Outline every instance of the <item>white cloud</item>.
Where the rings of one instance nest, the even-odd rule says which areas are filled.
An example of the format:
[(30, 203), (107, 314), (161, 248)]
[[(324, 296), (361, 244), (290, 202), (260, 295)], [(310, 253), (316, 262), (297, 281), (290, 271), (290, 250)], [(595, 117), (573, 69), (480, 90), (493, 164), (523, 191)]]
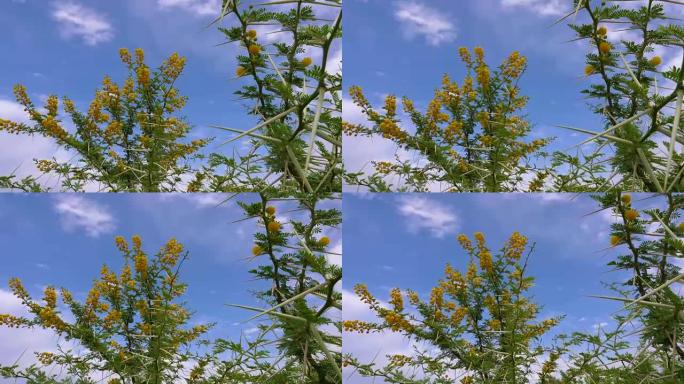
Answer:
[(419, 36), (424, 37), (427, 43), (434, 46), (454, 41), (457, 37), (456, 28), (449, 16), (435, 9), (429, 7), (422, 3), (415, 1), (400, 1), (395, 4), (395, 10), (394, 15), (397, 20), (402, 23), (403, 31), (407, 37), (412, 38)]
[(80, 37), (87, 45), (94, 45), (111, 40), (114, 36), (114, 28), (104, 15), (98, 13), (92, 9), (70, 1), (61, 1), (53, 3), (54, 8), (51, 16), (59, 23), (60, 32), (64, 38)]
[(558, 16), (566, 14), (569, 10), (567, 4), (568, 2), (564, 0), (501, 0), (501, 4), (505, 7), (521, 7), (526, 9), (541, 16)]
[(81, 229), (85, 231), (88, 236), (97, 237), (105, 233), (113, 231), (115, 227), (114, 218), (107, 208), (83, 197), (75, 195), (65, 194), (56, 198), (55, 210), (60, 214), (62, 225), (65, 230), (70, 231)]
[(433, 236), (441, 238), (447, 234), (455, 232), (459, 226), (459, 220), (455, 213), (448, 207), (435, 201), (424, 198), (417, 195), (409, 195), (399, 198), (398, 210), (400, 214), (407, 219), (406, 223), (410, 231), (415, 232), (426, 230)]
[(197, 16), (214, 16), (218, 15), (221, 9), (221, 0), (157, 0), (158, 6), (162, 9), (170, 9), (177, 8), (194, 14)]

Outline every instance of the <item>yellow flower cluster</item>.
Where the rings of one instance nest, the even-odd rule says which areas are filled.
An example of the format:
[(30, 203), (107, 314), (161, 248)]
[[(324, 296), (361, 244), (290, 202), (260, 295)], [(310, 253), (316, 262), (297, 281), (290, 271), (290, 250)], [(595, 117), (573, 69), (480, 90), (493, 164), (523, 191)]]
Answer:
[(515, 79), (519, 77), (525, 69), (527, 60), (525, 56), (522, 55), (517, 51), (512, 52), (504, 63), (503, 70), (504, 75)]
[(397, 105), (396, 96), (392, 95), (390, 95), (385, 98), (385, 102), (384, 107), (387, 116), (391, 118), (392, 117), (396, 115), (396, 109)]
[(372, 296), (368, 290), (367, 285), (363, 284), (358, 284), (354, 286), (354, 291), (355, 293), (363, 303), (373, 306), (377, 304), (377, 303), (376, 299)]
[(402, 331), (406, 331), (410, 332), (413, 328), (409, 321), (400, 314), (393, 311), (387, 311), (381, 315), (391, 330), (395, 332)]
[(175, 238), (171, 238), (167, 243), (164, 248), (161, 258), (161, 262), (168, 265), (175, 265), (184, 249), (182, 244), (178, 243)]
[(393, 288), (390, 292), (390, 303), (393, 307), (396, 312), (402, 312), (404, 308), (404, 303), (402, 294), (400, 290), (396, 288)]
[(373, 324), (366, 322), (355, 320), (345, 320), (342, 325), (344, 330), (348, 332), (363, 333), (369, 333), (377, 329)]
[(473, 250), (473, 247), (471, 242), (469, 238), (464, 234), (459, 234), (457, 238), (462, 248), (469, 252)]
[(514, 260), (519, 260), (526, 247), (528, 239), (516, 231), (511, 236), (508, 241), (506, 249), (506, 256)]
[(175, 79), (180, 76), (184, 68), (186, 61), (186, 59), (178, 54), (179, 53), (174, 52), (164, 63), (162, 67), (162, 71), (167, 77), (171, 79)]
[(485, 248), (480, 251), (479, 255), (480, 265), (481, 270), (486, 271), (486, 272), (491, 274), (493, 271), (493, 265), (492, 256), (490, 252), (490, 251)]
[(139, 253), (135, 256), (134, 261), (134, 267), (136, 272), (140, 275), (142, 279), (146, 279), (147, 278), (148, 268), (148, 263), (147, 256), (143, 253)]
[(380, 123), (379, 128), (384, 137), (390, 139), (394, 139), (400, 141), (404, 141), (407, 137), (407, 133), (402, 130), (394, 120), (390, 119), (385, 119)]

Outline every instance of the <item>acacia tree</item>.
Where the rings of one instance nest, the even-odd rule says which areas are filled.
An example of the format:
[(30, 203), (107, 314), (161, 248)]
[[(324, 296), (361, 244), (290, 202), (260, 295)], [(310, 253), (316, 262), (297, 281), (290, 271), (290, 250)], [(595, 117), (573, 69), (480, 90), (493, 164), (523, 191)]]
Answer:
[(467, 270), (460, 272), (448, 264), (445, 269), (445, 276), (431, 291), (429, 298), (422, 298), (413, 290), (392, 289), (388, 305), (383, 304), (370, 293), (365, 285), (356, 285), (355, 291), (361, 301), (365, 303), (378, 318), (377, 322), (350, 320), (344, 322), (344, 331), (361, 333), (392, 332), (401, 334), (417, 347), (412, 355), (390, 355), (386, 366), (378, 367), (372, 363), (361, 362), (353, 356), (345, 355), (345, 365), (352, 366), (363, 376), (381, 377), (388, 383), (526, 383), (531, 376), (537, 375), (543, 383), (555, 369), (559, 355), (557, 348), (541, 345), (540, 338), (558, 324), (561, 318), (538, 319), (542, 307), (534, 303), (528, 293), (534, 279), (526, 274), (528, 260), (533, 248), (527, 245), (527, 238), (515, 232), (501, 249), (494, 254), (487, 246), (484, 235), (478, 232), (475, 236), (475, 245), (465, 234), (457, 237), (469, 260)]
[(261, 193), (261, 201), (249, 204), (241, 203), (245, 213), (245, 219), (256, 220), (263, 230), (254, 235), (253, 260), (265, 260), (250, 272), (259, 280), (268, 281), (268, 289), (256, 292), (257, 297), (270, 308), (259, 308), (252, 305), (233, 305), (257, 313), (252, 319), (267, 317), (267, 321), (260, 325), (261, 332), (255, 341), (246, 346), (261, 356), (255, 370), (252, 365), (242, 382), (251, 383), (271, 382), (276, 383), (341, 383), (341, 323), (338, 318), (341, 310), (341, 294), (335, 287), (342, 277), (341, 268), (327, 259), (331, 256), (340, 256), (329, 250), (330, 240), (328, 236), (321, 235), (323, 231), (332, 229), (341, 223), (341, 215), (337, 209), (320, 209), (318, 200), (307, 195), (297, 199), (299, 206), (294, 212), (302, 212), (304, 216), (301, 221), (293, 218), (286, 222), (285, 215), (293, 215), (292, 211), (278, 215), (270, 197)]
[(39, 176), (29, 176), (19, 180), (12, 175), (0, 177), (0, 188), (37, 192), (55, 189), (66, 191), (82, 191), (86, 188), (112, 192), (159, 192), (177, 190), (186, 174), (193, 172), (192, 162), (200, 157), (198, 152), (209, 143), (210, 139), (186, 140), (190, 127), (178, 113), (184, 106), (187, 98), (181, 95), (175, 84), (184, 69), (185, 59), (174, 52), (157, 70), (151, 69), (145, 62), (143, 49), (135, 49), (134, 58), (128, 50), (120, 49), (120, 57), (129, 72), (122, 86), (106, 76), (86, 112), (79, 111), (73, 101), (67, 97), (62, 98), (63, 110), (74, 125), (73, 129), (68, 128), (68, 121), (60, 111), (59, 98), (54, 95), (49, 96), (43, 109), (38, 108), (29, 97), (25, 87), (18, 85), (14, 88), (16, 99), (25, 108), (31, 123), (21, 123), (0, 119), (0, 131), (22, 135), (39, 135), (50, 139), (73, 156), (73, 160), (61, 161), (55, 158), (35, 160), (37, 169), (44, 174), (56, 177), (61, 185), (57, 189), (42, 183)]
[[(238, 56), (238, 65), (235, 71), (237, 77), (247, 83), (235, 94), (246, 103), (249, 112), (259, 123), (247, 130), (213, 124), (214, 128), (239, 133), (227, 142), (249, 138), (250, 148), (247, 154), (234, 158), (219, 154), (212, 154), (204, 172), (197, 173), (194, 183), (197, 187), (212, 190), (233, 190), (230, 183), (236, 176), (255, 192), (272, 185), (290, 193), (303, 192), (336, 192), (341, 190), (341, 101), (339, 94), (342, 78), (338, 68), (333, 67), (334, 45), (341, 38), (342, 0), (311, 1), (301, 0), (286, 2), (259, 3), (241, 0), (224, 0), (220, 18), (216, 21), (234, 20), (229, 28), (219, 28), (226, 38), (226, 44), (238, 44), (244, 54)], [(332, 15), (333, 20), (323, 19), (319, 14)], [(217, 171), (226, 167), (229, 171), (226, 176)]]
[(670, 194), (648, 197), (662, 201), (655, 208), (639, 209), (634, 206), (631, 195), (614, 192), (595, 197), (603, 210), (611, 210), (618, 221), (611, 226), (610, 246), (624, 252), (608, 263), (612, 270), (627, 272), (627, 279), (620, 283), (610, 285), (618, 296), (601, 296), (601, 298), (624, 303), (624, 308), (615, 318), (616, 328), (594, 336), (581, 333), (574, 334), (567, 345), (569, 351), (578, 346), (582, 347), (583, 353), (572, 353), (569, 366), (562, 374), (563, 382), (668, 383), (680, 383), (684, 378), (684, 350), (682, 346), (682, 300), (677, 287), (684, 275), (676, 264), (678, 258), (684, 257), (684, 242), (680, 239), (684, 234), (684, 225), (681, 221), (681, 211), (684, 206), (684, 197)]
[[(261, 191), (271, 186), (286, 195), (302, 192), (340, 192), (342, 175), (341, 146), (341, 73), (334, 63), (341, 35), (341, 0), (316, 1), (302, 0), (284, 3), (260, 3), (244, 0), (224, 0), (217, 21), (234, 20), (234, 25), (219, 29), (229, 43), (239, 44), (245, 53), (237, 56), (236, 76), (246, 84), (236, 92), (240, 100), (248, 104), (248, 113), (255, 117), (257, 125), (247, 130), (213, 125), (218, 129), (239, 134), (213, 148), (205, 148), (212, 139), (187, 140), (190, 125), (176, 114), (187, 101), (174, 86), (183, 69), (186, 60), (175, 53), (155, 72), (145, 64), (143, 50), (136, 50), (134, 59), (127, 50), (121, 50), (121, 58), (128, 68), (129, 75), (122, 87), (106, 78), (86, 113), (78, 111), (71, 99), (63, 99), (64, 109), (74, 126), (59, 113), (59, 99), (50, 95), (43, 111), (35, 106), (22, 86), (15, 87), (16, 98), (24, 107), (33, 124), (26, 124), (0, 119), (0, 130), (15, 134), (40, 135), (51, 139), (75, 158), (65, 162), (56, 159), (36, 160), (38, 171), (58, 177), (60, 188), (48, 187), (37, 174), (19, 180), (13, 175), (0, 177), (0, 188), (33, 191), (53, 190), (78, 191), (89, 189), (116, 192), (134, 192), (201, 191), (224, 192)], [(249, 150), (242, 154), (221, 153), (221, 145), (237, 140), (249, 140)]]
[[(526, 58), (515, 51), (493, 72), (485, 61), (483, 48), (475, 47), (473, 56), (467, 48), (460, 48), (459, 54), (468, 72), (461, 86), (445, 74), (441, 85), (423, 113), (417, 110), (412, 100), (406, 97), (402, 98), (403, 110), (415, 128), (415, 133), (409, 133), (397, 112), (397, 99), (392, 94), (385, 99), (384, 111), (380, 112), (374, 109), (358, 86), (351, 87), (349, 91), (353, 102), (361, 108), (371, 124), (371, 127), (349, 123), (344, 124), (345, 133), (354, 136), (381, 136), (394, 142), (401, 149), (421, 154), (421, 161), (404, 160), (397, 155), (396, 162), (374, 161), (375, 173), (369, 176), (359, 173), (349, 173), (346, 178), (347, 184), (362, 186), (374, 191), (425, 191), (435, 184), (448, 191), (484, 191), (491, 192), (514, 191), (523, 188), (528, 179), (543, 178), (546, 173), (533, 165), (530, 160), (542, 155), (541, 149), (549, 143), (550, 139), (525, 140), (532, 129), (521, 112), (527, 102), (527, 97), (521, 95), (518, 83), (526, 68)], [(389, 184), (386, 179), (390, 176), (399, 180), (396, 185)], [(538, 182), (533, 182), (530, 189), (540, 189)]]
[(116, 237), (116, 245), (123, 257), (124, 262), (120, 273), (113, 272), (105, 265), (83, 302), (76, 300), (68, 289), (48, 286), (41, 301), (32, 298), (18, 278), (10, 280), (10, 288), (28, 312), (27, 316), (0, 315), (0, 326), (31, 329), (38, 328), (49, 330), (64, 339), (55, 352), (36, 352), (38, 363), (22, 369), (17, 365), (0, 367), (0, 377), (22, 379), (30, 383), (99, 383), (104, 378), (109, 383), (166, 383), (185, 378), (185, 365), (195, 359), (199, 340), (208, 330), (211, 325), (189, 326), (190, 312), (181, 300), (187, 286), (180, 281), (180, 269), (189, 253), (173, 238), (151, 258), (143, 249), (141, 237), (133, 236), (131, 245), (122, 237)]
[[(595, 80), (583, 93), (594, 102), (590, 107), (606, 124), (600, 132), (564, 126), (591, 136), (580, 144), (596, 143), (588, 160), (575, 157), (568, 157), (592, 175), (605, 171), (603, 187), (616, 187), (623, 190), (664, 192), (681, 190), (684, 158), (675, 151), (675, 145), (684, 143), (681, 131), (682, 99), (684, 95), (684, 60), (666, 69), (660, 54), (666, 52), (684, 56), (684, 29), (672, 13), (668, 14), (663, 1), (647, 0), (636, 5), (631, 2), (613, 2), (585, 0), (573, 0), (574, 13), (585, 17), (586, 23), (570, 25), (580, 41), (586, 41), (592, 49), (586, 56), (585, 76)], [(679, 2), (666, 2), (672, 11), (683, 4)], [(626, 32), (618, 44), (611, 34)], [(594, 167), (605, 162), (609, 165), (608, 169)], [(612, 25), (620, 29), (615, 32), (608, 32)]]

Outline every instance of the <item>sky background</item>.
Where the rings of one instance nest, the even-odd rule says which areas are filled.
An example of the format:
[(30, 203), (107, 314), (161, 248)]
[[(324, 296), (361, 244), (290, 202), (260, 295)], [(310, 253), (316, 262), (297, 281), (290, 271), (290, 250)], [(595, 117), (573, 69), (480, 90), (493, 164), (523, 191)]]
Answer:
[[(67, 95), (84, 111), (107, 73), (120, 85), (128, 72), (120, 61), (118, 51), (123, 46), (132, 50), (138, 47), (145, 49), (148, 66), (155, 68), (174, 51), (187, 58), (185, 72), (176, 84), (182, 94), (190, 97), (182, 113), (194, 127), (189, 138), (213, 136), (218, 138), (208, 149), (231, 155), (234, 148), (245, 151), (244, 141), (216, 148), (233, 134), (206, 127), (212, 124), (247, 130), (254, 125), (252, 116), (247, 115), (248, 105), (238, 100), (233, 93), (249, 81), (235, 77), (236, 56), (242, 49), (236, 44), (215, 46), (225, 41), (224, 35), (215, 26), (209, 26), (221, 9), (221, 0), (131, 0), (109, 1), (87, 0), (0, 0), (0, 7), (0, 85), (0, 118), (21, 121), (27, 120), (22, 107), (13, 100), (12, 87), (18, 83), (24, 84), (39, 107), (49, 94)], [(0, 175), (8, 174), (16, 169), (19, 176), (34, 172), (32, 159), (56, 157), (66, 161), (72, 156), (56, 148), (48, 139), (11, 136), (0, 132)], [(269, 44), (281, 38), (283, 34), (265, 34), (274, 30), (273, 26), (257, 26), (268, 51)], [(341, 43), (333, 47), (329, 65), (331, 71), (341, 70)], [(318, 7), (322, 18), (333, 18), (331, 7)], [(315, 49), (310, 53), (316, 65), (320, 63), (320, 49)], [(236, 24), (230, 16), (221, 26), (227, 27)]]
[[(217, 205), (227, 197), (219, 194), (93, 194), (85, 195), (63, 194), (0, 194), (0, 243), (2, 247), (0, 275), (0, 312), (18, 315), (25, 313), (20, 303), (10, 292), (7, 284), (10, 278), (19, 276), (31, 295), (40, 299), (45, 285), (70, 288), (76, 299), (83, 300), (104, 263), (119, 271), (123, 260), (114, 243), (115, 236), (122, 235), (129, 241), (134, 234), (142, 236), (143, 248), (148, 254), (154, 254), (173, 236), (191, 253), (180, 276), (189, 286), (185, 298), (189, 309), (196, 312), (190, 323), (218, 323), (208, 336), (238, 340), (242, 331), (247, 337), (256, 336), (256, 322), (245, 323), (252, 314), (244, 310), (227, 307), (223, 304), (239, 304), (263, 307), (263, 303), (257, 302), (251, 293), (269, 286), (267, 282), (257, 281), (248, 273), (259, 261), (250, 261), (254, 233), (264, 228), (257, 228), (255, 220), (231, 223), (243, 217), (242, 209), (235, 204), (236, 200), (248, 202), (257, 201), (258, 196), (247, 194), (240, 195), (229, 203)], [(12, 364), (21, 356), (20, 362), (25, 365), (33, 361), (33, 351), (53, 351), (57, 341), (51, 332), (39, 330), (11, 330), (0, 327), (0, 365)], [(276, 202), (277, 214), (283, 224), (291, 218), (300, 219), (302, 214), (293, 202)], [(341, 253), (341, 234), (336, 230), (323, 233), (331, 238), (331, 252)], [(340, 207), (338, 200), (321, 203), (320, 208)], [(331, 256), (330, 261), (340, 265), (342, 256)]]
[[(373, 315), (353, 292), (353, 286), (360, 283), (367, 284), (371, 293), (382, 302), (388, 302), (390, 288), (413, 289), (424, 298), (429, 297), (429, 291), (442, 276), (447, 263), (462, 271), (466, 270), (468, 259), (455, 238), (463, 232), (472, 239), (475, 232), (484, 232), (490, 249), (499, 249), (515, 230), (537, 245), (528, 265), (528, 275), (537, 278), (531, 291), (535, 301), (543, 307), (540, 315), (542, 319), (562, 315), (567, 316), (553, 332), (543, 338), (542, 342), (549, 342), (554, 334), (578, 331), (593, 331), (601, 327), (612, 327), (611, 315), (619, 308), (619, 304), (587, 296), (611, 293), (600, 283), (624, 281), (627, 275), (611, 271), (605, 264), (616, 255), (624, 252), (624, 247), (610, 248), (610, 225), (615, 220), (609, 211), (592, 214), (599, 206), (589, 195), (551, 194), (362, 194), (346, 193), (343, 202), (345, 247), (343, 316), (345, 320), (374, 320)], [(411, 354), (411, 344), (403, 336), (389, 333), (363, 335), (344, 333), (343, 350), (356, 356), (363, 362), (376, 361), (382, 363), (386, 354)], [(639, 209), (662, 204), (664, 200), (641, 194), (633, 196), (633, 205)], [(348, 369), (345, 375), (349, 383), (383, 383), (355, 375)]]
[[(345, 80), (344, 118), (348, 122), (365, 123), (365, 117), (349, 98), (347, 90), (352, 85), (362, 86), (371, 104), (381, 106), (385, 95), (407, 96), (414, 100), (417, 107), (423, 111), (439, 86), (444, 72), (461, 85), (466, 73), (458, 55), (458, 48), (464, 46), (471, 49), (478, 45), (484, 48), (487, 61), (491, 67), (497, 66), (515, 49), (528, 58), (528, 68), (520, 83), (521, 93), (531, 98), (525, 111), (532, 126), (531, 138), (558, 137), (548, 149), (565, 150), (584, 139), (576, 133), (554, 127), (560, 124), (600, 131), (604, 123), (589, 111), (584, 96), (579, 92), (591, 83), (583, 74), (588, 47), (586, 42), (569, 42), (576, 37), (566, 23), (552, 24), (570, 10), (572, 0), (489, 0), (467, 1), (439, 0), (347, 0), (345, 4), (346, 17), (344, 42)], [(393, 160), (396, 146), (383, 138), (345, 138), (345, 162), (348, 170), (357, 171), (372, 160)], [(681, 63), (681, 50), (655, 52), (663, 57), (663, 69)], [(609, 24), (609, 38), (614, 42), (635, 37), (634, 31), (622, 31)], [(671, 15), (684, 17), (684, 6), (667, 6)], [(404, 130), (414, 131), (409, 120), (405, 119)], [(646, 1), (625, 2), (630, 6), (638, 6)], [(403, 159), (415, 158), (409, 154), (401, 152)]]

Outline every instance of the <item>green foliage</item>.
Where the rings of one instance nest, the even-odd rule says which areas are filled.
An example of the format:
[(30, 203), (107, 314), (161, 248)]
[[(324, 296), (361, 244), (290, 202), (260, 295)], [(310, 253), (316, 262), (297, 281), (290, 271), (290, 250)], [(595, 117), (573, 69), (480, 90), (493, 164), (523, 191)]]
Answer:
[[(238, 44), (245, 54), (238, 56), (237, 77), (248, 83), (234, 93), (249, 104), (249, 112), (260, 123), (247, 131), (216, 125), (212, 127), (240, 134), (229, 141), (241, 138), (249, 139), (251, 149), (237, 161), (242, 175), (255, 192), (271, 185), (278, 185), (280, 190), (290, 194), (300, 192), (336, 192), (341, 190), (341, 99), (339, 95), (342, 77), (337, 68), (332, 67), (334, 43), (341, 38), (341, 0), (312, 3), (303, 0), (291, 1), (284, 11), (281, 3), (266, 3), (255, 6), (249, 2), (225, 0), (220, 20), (233, 19), (235, 26), (220, 29), (226, 39), (226, 43)], [(225, 186), (217, 169), (227, 164), (216, 157), (196, 178), (196, 183), (212, 188)], [(268, 37), (261, 36), (257, 29), (264, 25), (273, 26)], [(335, 12), (335, 20), (325, 21), (319, 14)], [(314, 63), (313, 56), (320, 51), (320, 62)], [(266, 40), (275, 40), (267, 45)]]
[[(336, 227), (341, 223), (341, 213), (336, 209), (319, 209), (317, 199), (309, 197), (299, 199), (299, 207), (295, 212), (303, 212), (303, 220), (291, 219), (286, 223), (278, 214), (267, 195), (261, 195), (261, 201), (251, 204), (241, 203), (247, 219), (256, 220), (265, 230), (254, 235), (253, 257), (257, 260), (266, 259), (251, 271), (256, 279), (268, 282), (268, 289), (256, 292), (256, 296), (271, 308), (264, 310), (250, 306), (236, 306), (258, 312), (256, 317), (269, 316), (269, 323), (262, 325), (262, 332), (254, 347), (280, 363), (272, 365), (257, 377), (253, 376), (255, 382), (268, 376), (270, 382), (341, 383), (341, 323), (329, 313), (336, 310), (338, 318), (341, 310), (341, 293), (334, 287), (342, 278), (341, 266), (329, 263), (328, 257), (337, 256), (329, 250), (330, 238), (321, 235), (324, 230)], [(284, 377), (278, 382), (275, 377)], [(282, 214), (292, 215), (293, 211)]]

